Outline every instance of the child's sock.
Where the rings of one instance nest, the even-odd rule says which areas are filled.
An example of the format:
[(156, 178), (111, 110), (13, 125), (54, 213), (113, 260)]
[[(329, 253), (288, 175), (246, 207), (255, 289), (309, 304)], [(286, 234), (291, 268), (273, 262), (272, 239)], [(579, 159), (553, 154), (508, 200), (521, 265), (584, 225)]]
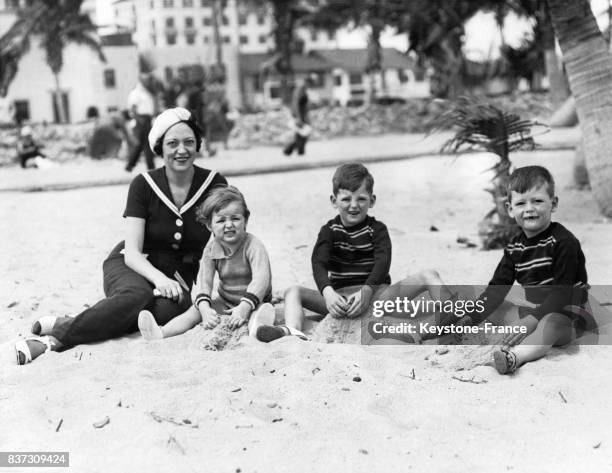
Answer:
[(502, 349), (495, 351), (493, 355), (494, 357), (494, 363), (495, 367), (499, 374), (510, 374), (516, 371), (518, 367), (516, 355), (511, 351), (507, 349), (502, 348)]
[(276, 326), (268, 325), (264, 325), (257, 328), (256, 332), (256, 336), (257, 340), (267, 343), (272, 341), (286, 336), (293, 335), (305, 340), (308, 338), (299, 330), (282, 325)]
[(248, 329), (250, 337), (255, 337), (259, 327), (267, 325), (268, 326), (273, 326), (275, 319), (275, 310), (271, 303), (264, 303), (255, 311), (251, 315), (248, 325)]
[(138, 327), (140, 331), (142, 336), (147, 340), (154, 340), (163, 339), (164, 337), (161, 329), (150, 312), (146, 310), (144, 310), (139, 313), (138, 322)]

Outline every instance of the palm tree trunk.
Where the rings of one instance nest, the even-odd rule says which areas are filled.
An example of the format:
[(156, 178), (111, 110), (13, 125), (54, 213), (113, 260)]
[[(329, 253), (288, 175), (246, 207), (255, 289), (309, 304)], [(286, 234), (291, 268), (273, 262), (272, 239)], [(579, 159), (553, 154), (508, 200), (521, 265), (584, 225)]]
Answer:
[(582, 132), (586, 162), (594, 197), (605, 216), (612, 217), (612, 161), (609, 156), (609, 151), (612, 147), (612, 58), (605, 40), (597, 25), (588, 0), (548, 0), (553, 25), (563, 54), (571, 90), (576, 100), (576, 108)]
[(55, 88), (54, 99), (57, 111), (58, 117), (58, 123), (66, 123), (66, 118), (62, 100), (62, 92), (60, 86), (59, 77), (59, 73), (54, 73)]
[(377, 95), (376, 82), (376, 76), (379, 75), (381, 79), (381, 86), (384, 92), (386, 89), (386, 82), (382, 65), (382, 50), (380, 40), (382, 29), (384, 25), (380, 19), (375, 18), (370, 22), (371, 31), (368, 43), (368, 56), (366, 70), (368, 72), (370, 79), (370, 102), (374, 101)]
[(287, 105), (291, 104), (292, 94), (291, 88), (294, 78), (294, 73), (291, 60), (292, 56), (293, 38), (295, 20), (292, 3), (281, 0), (273, 0), (273, 13), (275, 21), (274, 36), (278, 58), (276, 68), (280, 76), (280, 86), (283, 103)]
[(219, 0), (213, 0), (211, 4), (212, 10), (212, 19), (213, 31), (215, 47), (215, 51), (216, 65), (221, 69), (223, 66), (222, 41), (220, 33), (219, 20), (220, 13), (219, 8)]

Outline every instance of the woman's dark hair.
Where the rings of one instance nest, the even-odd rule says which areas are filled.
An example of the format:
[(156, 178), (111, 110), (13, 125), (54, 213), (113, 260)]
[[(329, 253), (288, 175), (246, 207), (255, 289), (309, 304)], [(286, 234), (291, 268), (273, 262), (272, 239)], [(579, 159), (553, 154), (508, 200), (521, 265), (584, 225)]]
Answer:
[[(176, 122), (179, 123), (185, 123), (193, 132), (195, 137), (196, 143), (196, 151), (199, 151), (201, 147), (203, 133), (202, 129), (198, 123), (192, 110), (189, 119)], [(164, 138), (166, 133), (164, 133), (156, 142), (152, 150), (157, 156), (162, 156), (162, 146)]]

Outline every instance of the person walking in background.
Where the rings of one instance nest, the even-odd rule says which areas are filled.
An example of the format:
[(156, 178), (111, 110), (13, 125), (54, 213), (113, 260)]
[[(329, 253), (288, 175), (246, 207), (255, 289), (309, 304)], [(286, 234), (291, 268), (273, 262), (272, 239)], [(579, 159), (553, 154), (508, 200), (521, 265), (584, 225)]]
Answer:
[(128, 97), (128, 107), (133, 116), (136, 121), (136, 126), (134, 131), (136, 143), (128, 157), (128, 161), (126, 165), (126, 171), (131, 172), (137, 163), (141, 153), (144, 151), (147, 168), (151, 170), (155, 168), (153, 152), (148, 145), (148, 135), (151, 129), (151, 123), (155, 108), (155, 98), (150, 90), (151, 78), (149, 74), (141, 74), (138, 82), (136, 86), (130, 93)]
[(308, 106), (309, 102), (308, 93), (308, 85), (307, 80), (298, 80), (294, 89), (291, 107), (291, 111), (295, 121), (295, 133), (293, 141), (283, 150), (284, 154), (288, 156), (292, 154), (295, 149), (299, 155), (304, 155), (306, 143), (312, 129), (309, 124), (308, 113)]

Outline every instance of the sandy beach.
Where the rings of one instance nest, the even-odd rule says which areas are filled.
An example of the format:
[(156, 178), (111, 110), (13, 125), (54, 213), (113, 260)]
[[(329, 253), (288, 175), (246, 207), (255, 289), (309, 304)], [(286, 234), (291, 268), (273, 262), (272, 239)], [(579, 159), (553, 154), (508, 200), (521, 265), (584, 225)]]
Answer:
[[(493, 367), (475, 363), (480, 347), (434, 346), (365, 346), (304, 342), (292, 337), (265, 345), (248, 339), (237, 349), (219, 352), (202, 350), (202, 326), (174, 339), (146, 343), (139, 334), (47, 355), (24, 367), (15, 365), (13, 345), (19, 337), (28, 335), (31, 323), (42, 315), (73, 315), (102, 297), (102, 260), (122, 237), (126, 184), (55, 192), (2, 193), (2, 284), (0, 340), (0, 444), (3, 451), (69, 451), (71, 472), (277, 472), (300, 471), (561, 472), (612, 471), (611, 346), (571, 346), (521, 368), (515, 376), (499, 376)], [(477, 241), (477, 223), (492, 206), (486, 188), (493, 157), (485, 153), (459, 157), (435, 156), (368, 164), (374, 177), (377, 202), (372, 214), (388, 226), (393, 244), (392, 280), (432, 267), (450, 284), (486, 284), (501, 256), (501, 250), (486, 252), (455, 243), (460, 234)], [(271, 256), (274, 290), (278, 294), (295, 283), (314, 287), (309, 258), (320, 226), (335, 215), (329, 203), (332, 168), (230, 178), (244, 192), (252, 214), (248, 230), (264, 242)], [(571, 188), (573, 151), (543, 151), (515, 154), (514, 165), (539, 164), (549, 167), (557, 182), (560, 209), (552, 217), (570, 229), (582, 243), (591, 285), (612, 285), (611, 221), (602, 217), (589, 191)], [(99, 429), (92, 425), (107, 418), (111, 421)]]

